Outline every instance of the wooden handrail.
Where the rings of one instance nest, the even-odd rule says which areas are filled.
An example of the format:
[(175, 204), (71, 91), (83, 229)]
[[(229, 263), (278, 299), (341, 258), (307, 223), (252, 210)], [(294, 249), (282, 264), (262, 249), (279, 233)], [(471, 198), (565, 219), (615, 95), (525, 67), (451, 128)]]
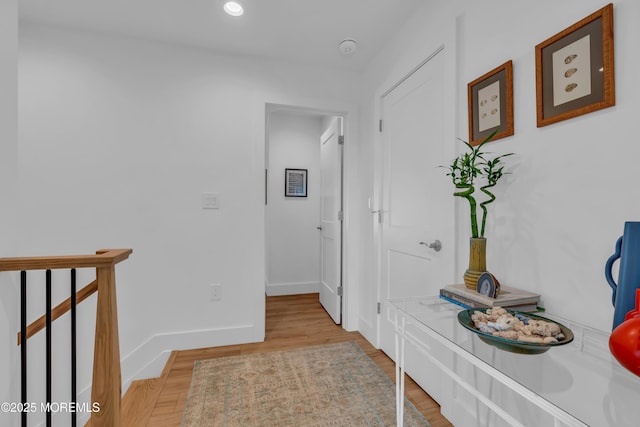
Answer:
[[(95, 280), (76, 293), (76, 304), (80, 303), (93, 294), (98, 291), (98, 285), (97, 280)], [(28, 339), (46, 327), (46, 316), (44, 315), (30, 324), (27, 328), (26, 339)], [(68, 298), (51, 310), (52, 322), (59, 318), (71, 309), (71, 298)], [(18, 332), (17, 337), (17, 344), (21, 345), (21, 332)]]
[[(93, 374), (91, 395), (92, 403), (99, 405), (100, 411), (92, 413), (91, 424), (95, 427), (121, 427), (121, 373), (115, 278), (115, 265), (128, 258), (132, 251), (131, 249), (107, 249), (96, 251), (96, 255), (0, 258), (0, 271), (48, 270), (68, 268), (96, 268), (96, 280), (76, 293), (76, 304), (98, 291), (96, 307), (96, 326), (94, 344)], [(57, 306), (50, 312), (53, 321), (70, 309), (71, 303), (70, 298)], [(31, 324), (26, 332), (26, 339), (44, 327), (46, 320), (44, 316)]]
[(0, 271), (13, 271), (44, 270), (49, 269), (107, 267), (111, 265), (116, 264), (128, 258), (133, 251), (130, 249), (97, 250), (95, 255), (78, 255), (56, 256), (30, 257), (0, 258)]

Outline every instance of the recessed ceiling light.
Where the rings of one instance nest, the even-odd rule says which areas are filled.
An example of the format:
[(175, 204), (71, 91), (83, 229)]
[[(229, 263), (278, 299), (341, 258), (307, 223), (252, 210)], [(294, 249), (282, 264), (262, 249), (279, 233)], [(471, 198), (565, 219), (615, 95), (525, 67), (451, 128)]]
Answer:
[(238, 3), (234, 1), (229, 1), (224, 4), (224, 9), (226, 13), (232, 16), (239, 16), (243, 15), (244, 11), (242, 6)]

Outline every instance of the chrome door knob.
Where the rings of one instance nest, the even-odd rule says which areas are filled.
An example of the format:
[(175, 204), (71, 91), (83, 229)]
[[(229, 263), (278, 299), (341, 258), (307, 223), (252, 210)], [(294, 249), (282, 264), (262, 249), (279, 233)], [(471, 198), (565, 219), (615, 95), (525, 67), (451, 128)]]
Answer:
[(441, 250), (442, 248), (442, 246), (441, 241), (437, 240), (436, 239), (433, 243), (429, 243), (421, 241), (419, 244), (424, 245), (430, 248), (435, 250), (437, 252)]

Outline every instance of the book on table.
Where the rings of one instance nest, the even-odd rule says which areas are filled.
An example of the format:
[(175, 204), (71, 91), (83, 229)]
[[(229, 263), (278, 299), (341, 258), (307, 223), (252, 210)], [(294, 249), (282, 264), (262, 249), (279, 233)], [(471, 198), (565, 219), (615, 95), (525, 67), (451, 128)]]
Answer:
[[(481, 308), (491, 308), (475, 301), (469, 300), (459, 296), (451, 294), (447, 295), (446, 292), (441, 291), (440, 298), (460, 306), (466, 309)], [(524, 304), (520, 305), (508, 306), (503, 307), (503, 308), (514, 311), (525, 312), (535, 312), (540, 310), (536, 302), (531, 304)]]
[(540, 295), (535, 293), (507, 286), (501, 286), (500, 292), (495, 299), (479, 293), (472, 289), (467, 288), (465, 284), (446, 285), (440, 292), (440, 296), (445, 299), (458, 304), (471, 308), (488, 308), (497, 306), (516, 311), (537, 311), (540, 297)]

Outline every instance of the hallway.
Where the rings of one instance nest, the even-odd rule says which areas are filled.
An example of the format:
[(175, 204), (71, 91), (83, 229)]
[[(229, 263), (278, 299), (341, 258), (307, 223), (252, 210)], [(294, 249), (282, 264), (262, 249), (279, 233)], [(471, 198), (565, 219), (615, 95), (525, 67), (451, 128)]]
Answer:
[[(151, 415), (149, 426), (170, 427), (179, 426), (185, 406), (195, 360), (289, 349), (351, 340), (356, 341), (378, 366), (393, 380), (395, 376), (394, 364), (383, 352), (374, 348), (358, 332), (345, 332), (340, 325), (335, 325), (319, 303), (318, 294), (267, 297), (266, 309), (266, 333), (265, 342), (176, 352), (169, 360), (162, 378), (164, 384)], [(439, 405), (409, 379), (406, 384), (406, 394), (416, 407), (427, 419), (433, 427), (444, 427), (452, 425), (440, 414)]]

